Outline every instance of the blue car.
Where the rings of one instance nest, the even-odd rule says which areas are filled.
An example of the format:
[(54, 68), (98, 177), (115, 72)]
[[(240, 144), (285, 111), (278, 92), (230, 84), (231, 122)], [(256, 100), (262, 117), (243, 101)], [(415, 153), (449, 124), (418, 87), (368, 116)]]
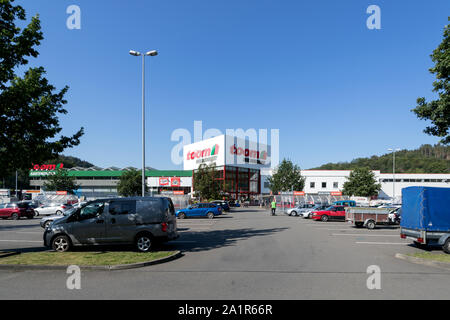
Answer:
[(194, 204), (184, 209), (179, 210), (176, 212), (176, 216), (180, 219), (182, 219), (190, 217), (206, 217), (210, 219), (214, 218), (215, 216), (223, 214), (222, 213), (222, 207), (213, 203), (197, 203), (199, 204)]

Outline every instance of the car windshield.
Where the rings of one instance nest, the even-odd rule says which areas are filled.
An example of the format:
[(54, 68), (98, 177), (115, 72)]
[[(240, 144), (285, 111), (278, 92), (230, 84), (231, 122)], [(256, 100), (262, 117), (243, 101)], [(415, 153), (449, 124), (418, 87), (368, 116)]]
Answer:
[(77, 208), (73, 207), (71, 207), (71, 208), (65, 211), (64, 211), (63, 215), (66, 216), (68, 216), (75, 212)]

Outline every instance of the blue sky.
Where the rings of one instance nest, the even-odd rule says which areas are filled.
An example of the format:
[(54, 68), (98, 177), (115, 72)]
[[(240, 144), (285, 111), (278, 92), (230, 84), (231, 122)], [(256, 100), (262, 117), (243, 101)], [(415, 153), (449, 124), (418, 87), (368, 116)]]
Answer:
[[(443, 28), (450, 13), (450, 2), (446, 0), (420, 1), (365, 1), (359, 0), (337, 1), (198, 0), (184, 1), (164, 0), (97, 1), (79, 0), (17, 0), (27, 11), (28, 18), (39, 12), (45, 39), (39, 48), (40, 56), (30, 61), (31, 66), (43, 65), (46, 69), (48, 79), (58, 88), (68, 85), (70, 89), (66, 97), (68, 114), (61, 117), (64, 135), (70, 135), (83, 125), (86, 132), (80, 145), (64, 152), (103, 167), (112, 166), (141, 166), (141, 59), (127, 54), (130, 49), (142, 51), (157, 49), (160, 55), (146, 59), (147, 139), (146, 164), (159, 169), (181, 169), (171, 162), (171, 150), (178, 143), (169, 140), (174, 129), (187, 128), (193, 136), (194, 120), (202, 120), (204, 129), (280, 129), (280, 158), (288, 157), (305, 169), (330, 162), (349, 161), (355, 158), (384, 154), (389, 147), (413, 149), (425, 143), (435, 144), (439, 139), (425, 135), (422, 131), (428, 122), (418, 120), (411, 111), (418, 96), (432, 97), (433, 76), (427, 70), (433, 65), (429, 56), (442, 40)], [(381, 30), (370, 30), (366, 27), (367, 7), (373, 3), (381, 8)], [(81, 30), (68, 30), (66, 8), (73, 3), (81, 7)]]

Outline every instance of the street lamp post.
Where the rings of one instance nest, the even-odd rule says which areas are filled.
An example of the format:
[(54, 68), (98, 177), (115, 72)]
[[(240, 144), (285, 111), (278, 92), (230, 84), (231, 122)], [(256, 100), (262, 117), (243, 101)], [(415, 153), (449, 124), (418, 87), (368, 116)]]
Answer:
[(392, 199), (393, 197), (393, 202), (395, 202), (395, 153), (396, 151), (400, 151), (400, 149), (397, 149), (389, 148), (388, 151), (392, 151), (393, 153), (393, 195)]
[(133, 56), (142, 56), (142, 197), (146, 196), (145, 195), (145, 56), (155, 56), (159, 53), (155, 50), (149, 51), (146, 53), (142, 54), (138, 51), (130, 50), (129, 53)]

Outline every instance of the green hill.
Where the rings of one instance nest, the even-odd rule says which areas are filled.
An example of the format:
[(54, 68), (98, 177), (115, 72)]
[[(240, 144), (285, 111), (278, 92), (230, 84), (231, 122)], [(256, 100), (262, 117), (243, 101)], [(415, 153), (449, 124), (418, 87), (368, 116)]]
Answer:
[[(450, 173), (450, 146), (436, 145), (433, 146), (426, 144), (415, 150), (403, 150), (396, 152), (396, 173)], [(379, 170), (384, 173), (392, 173), (392, 153), (388, 153), (381, 156), (373, 156), (369, 158), (359, 158), (355, 159), (350, 162), (328, 163), (316, 168), (312, 168), (312, 170), (350, 170), (359, 167), (368, 167), (373, 170)]]

